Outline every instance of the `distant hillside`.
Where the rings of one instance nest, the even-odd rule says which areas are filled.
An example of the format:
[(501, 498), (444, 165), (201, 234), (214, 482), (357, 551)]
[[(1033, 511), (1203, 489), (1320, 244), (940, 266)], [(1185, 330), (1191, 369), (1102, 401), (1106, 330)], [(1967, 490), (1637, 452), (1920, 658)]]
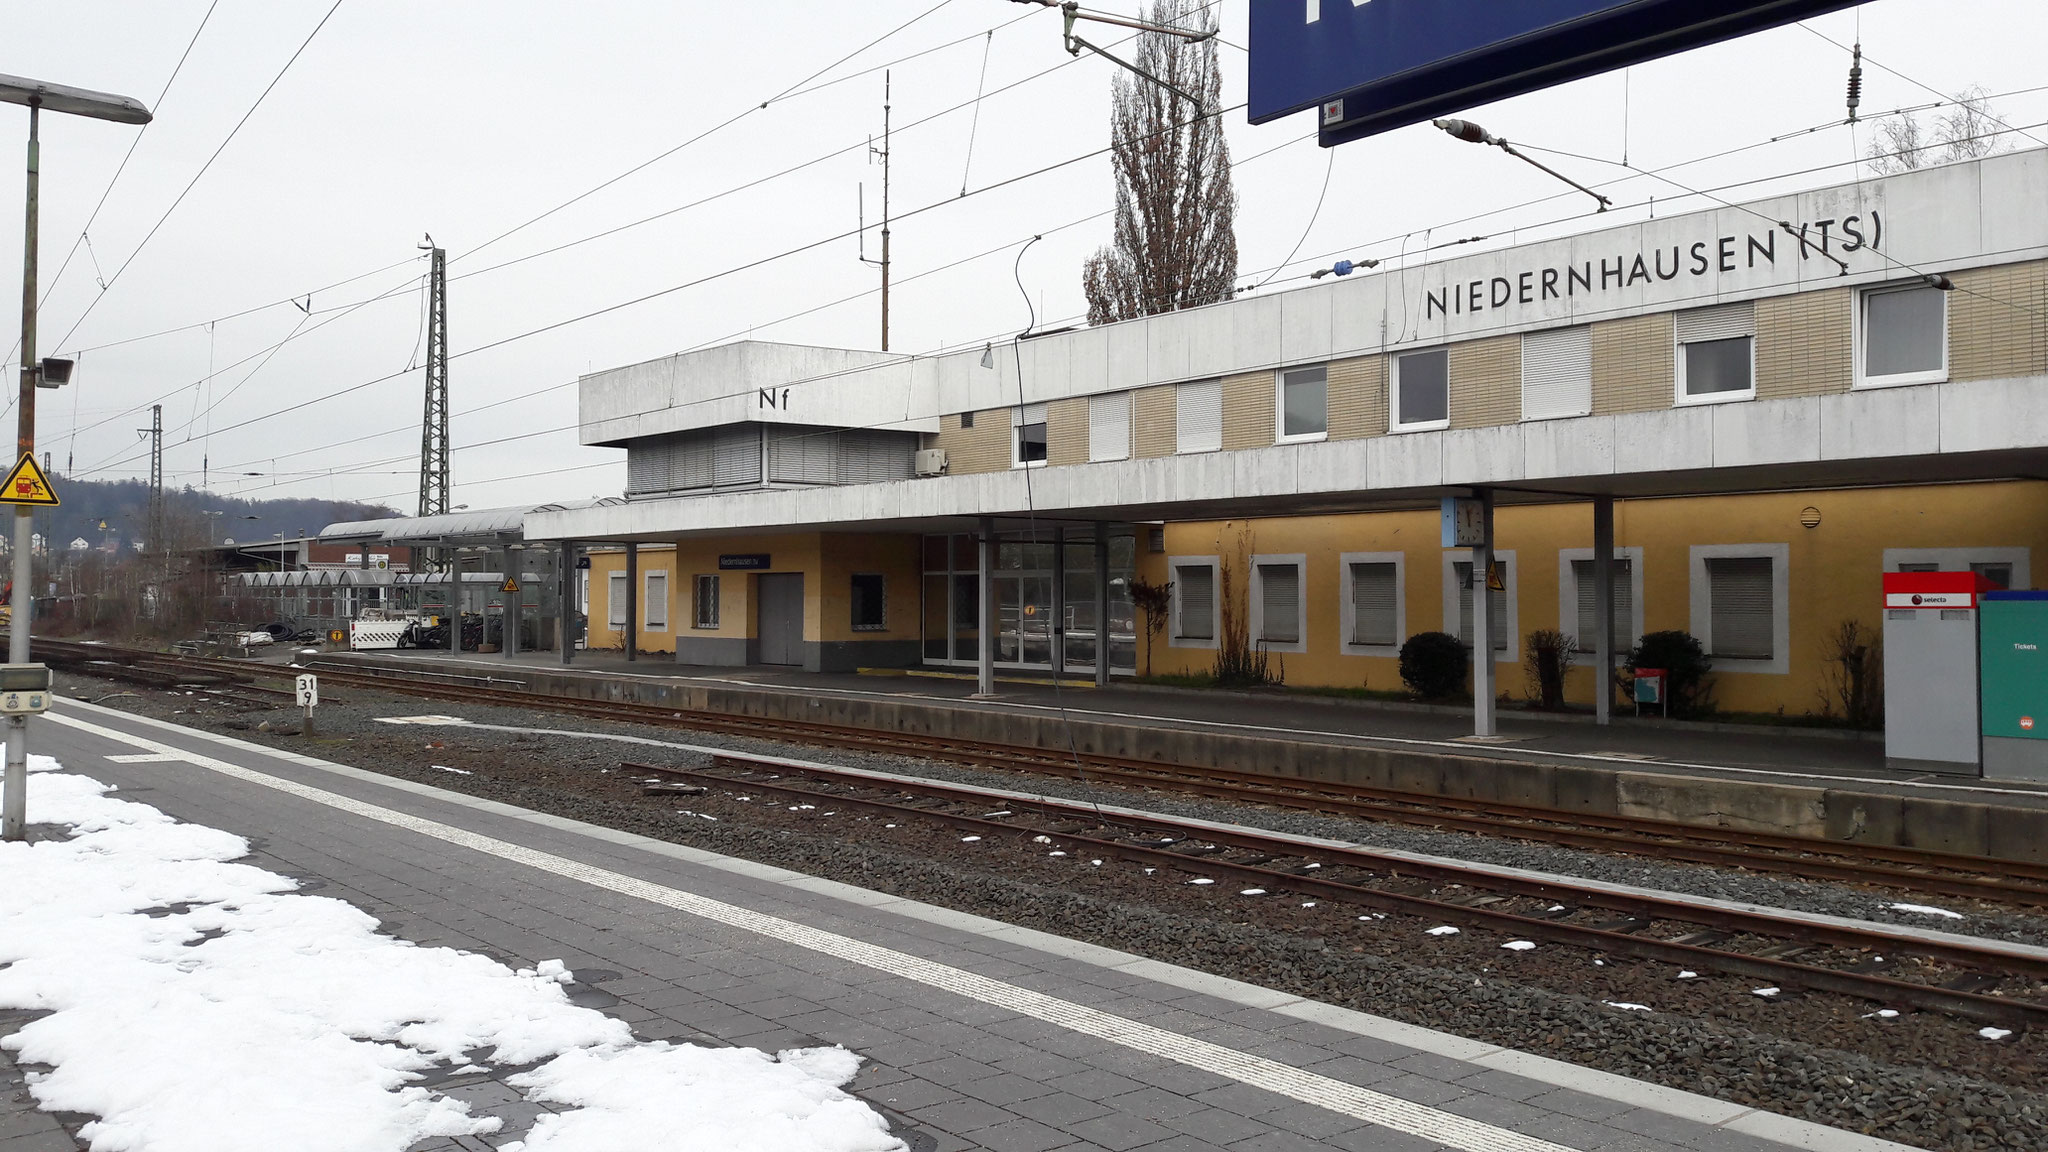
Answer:
[[(330, 523), (404, 515), (394, 508), (353, 502), (301, 498), (256, 500), (226, 497), (188, 488), (166, 490), (166, 529), (174, 548), (195, 547), (229, 538), (244, 542), (273, 539), (280, 532), (287, 538), (316, 534)], [(134, 480), (99, 481), (51, 475), (51, 482), (63, 504), (38, 513), (37, 529), (60, 548), (76, 537), (98, 545), (110, 534), (125, 542), (146, 538), (150, 490), (145, 482)], [(98, 528), (101, 520), (109, 526), (105, 533)]]

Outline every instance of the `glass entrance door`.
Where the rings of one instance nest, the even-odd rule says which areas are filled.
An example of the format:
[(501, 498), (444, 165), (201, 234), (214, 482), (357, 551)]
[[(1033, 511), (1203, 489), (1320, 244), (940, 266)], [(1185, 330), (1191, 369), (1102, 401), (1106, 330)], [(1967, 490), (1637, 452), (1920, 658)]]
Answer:
[(1053, 606), (1050, 574), (1034, 573), (1002, 573), (995, 577), (998, 634), (996, 659), (999, 663), (1046, 667), (1051, 663)]

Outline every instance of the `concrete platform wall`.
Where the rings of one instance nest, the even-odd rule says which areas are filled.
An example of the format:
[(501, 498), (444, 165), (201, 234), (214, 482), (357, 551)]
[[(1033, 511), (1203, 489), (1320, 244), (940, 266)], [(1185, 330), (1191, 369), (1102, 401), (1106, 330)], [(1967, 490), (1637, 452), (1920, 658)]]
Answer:
[[(1251, 736), (1178, 727), (1132, 725), (935, 701), (810, 694), (785, 689), (634, 678), (521, 665), (491, 673), (523, 683), (528, 691), (587, 699), (649, 704), (727, 716), (799, 721), (1065, 751), (1071, 743), (1080, 753), (1387, 788), (1423, 796), (1449, 796), (1580, 813), (1669, 820), (1685, 824), (1892, 845), (2033, 862), (2048, 862), (2048, 809), (2008, 806), (1981, 799), (1946, 800), (1893, 794), (1855, 786), (1736, 780), (1642, 769), (1528, 762), (1414, 749), (1372, 748), (1312, 740)], [(434, 671), (475, 676), (477, 664), (352, 654), (338, 659), (360, 667)]]

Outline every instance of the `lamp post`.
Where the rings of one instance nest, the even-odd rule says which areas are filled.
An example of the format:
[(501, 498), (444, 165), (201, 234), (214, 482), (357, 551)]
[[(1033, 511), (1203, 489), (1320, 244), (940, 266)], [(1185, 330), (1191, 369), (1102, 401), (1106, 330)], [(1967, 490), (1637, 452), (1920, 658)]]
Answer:
[[(27, 148), (21, 342), (17, 454), (32, 459), (35, 435), (35, 392), (43, 374), (36, 357), (39, 149), (39, 113), (45, 110), (135, 125), (147, 124), (152, 117), (146, 106), (132, 98), (0, 74), (0, 100), (29, 107), (29, 134)], [(17, 504), (15, 511), (8, 663), (22, 665), (30, 663), (30, 651), (33, 507)], [(11, 714), (7, 717), (4, 800), (0, 800), (0, 836), (12, 841), (24, 839), (27, 738), (27, 714)]]

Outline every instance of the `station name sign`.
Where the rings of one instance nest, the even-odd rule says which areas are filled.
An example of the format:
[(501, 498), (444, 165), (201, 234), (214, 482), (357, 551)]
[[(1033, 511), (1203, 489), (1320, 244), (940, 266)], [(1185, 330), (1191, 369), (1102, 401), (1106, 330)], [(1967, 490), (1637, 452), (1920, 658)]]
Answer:
[(1843, 256), (1880, 246), (1884, 230), (1883, 214), (1874, 209), (1866, 213), (1802, 223), (1795, 227), (1763, 230), (1638, 251), (1563, 265), (1526, 269), (1512, 275), (1494, 275), (1425, 291), (1424, 319), (1469, 314), (1628, 289), (1642, 284), (1756, 268), (1760, 263), (1775, 268), (1781, 256), (1789, 261), (1825, 260), (1831, 265)]
[(771, 554), (761, 553), (757, 554), (721, 554), (718, 559), (719, 570), (768, 570), (771, 566)]

